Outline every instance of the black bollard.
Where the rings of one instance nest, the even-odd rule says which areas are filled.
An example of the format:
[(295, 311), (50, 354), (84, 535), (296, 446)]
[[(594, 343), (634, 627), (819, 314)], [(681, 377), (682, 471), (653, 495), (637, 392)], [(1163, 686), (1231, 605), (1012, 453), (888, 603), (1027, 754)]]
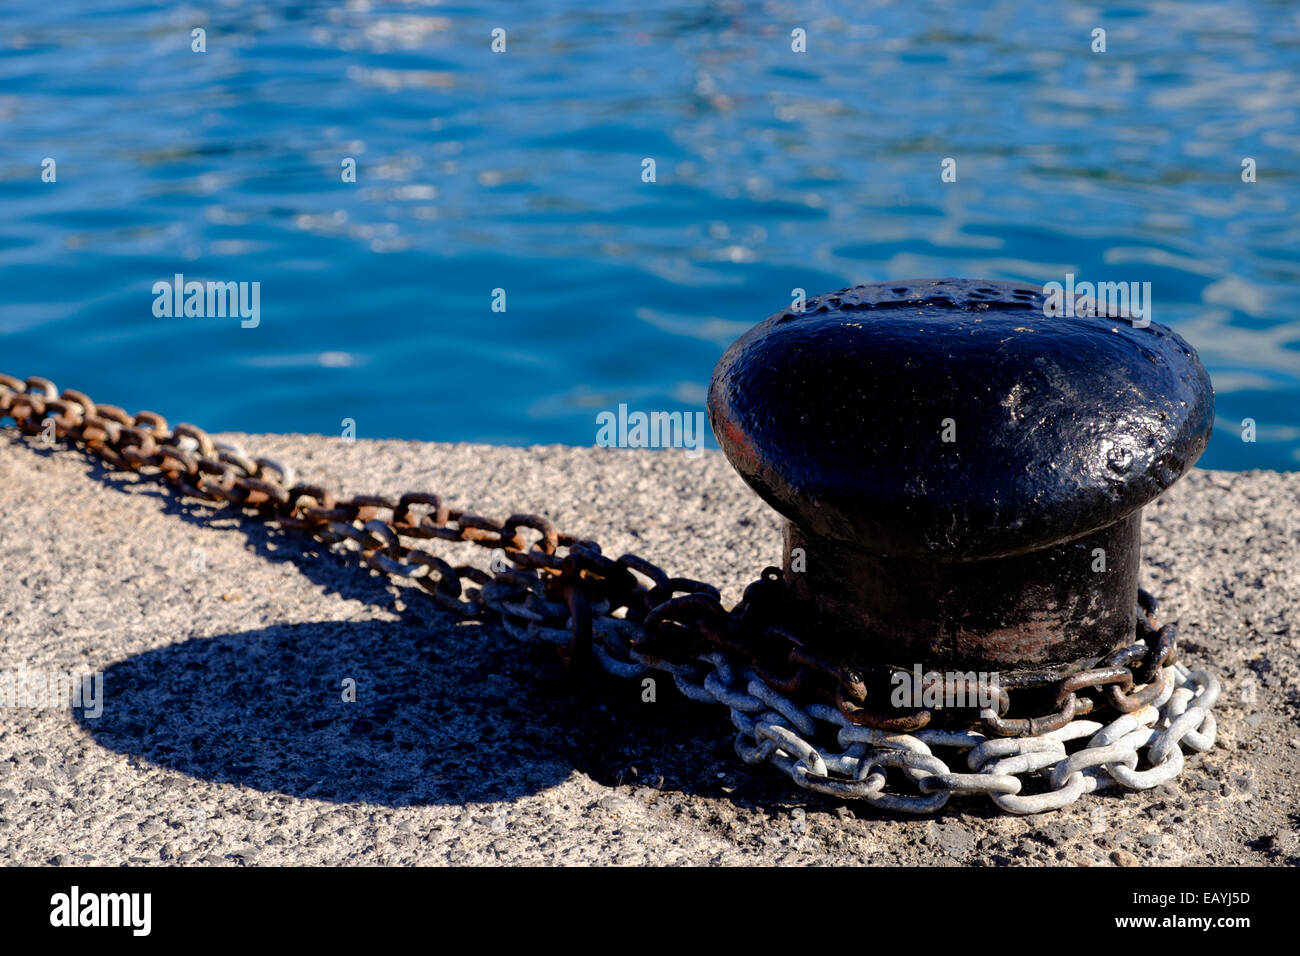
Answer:
[(1209, 441), (1214, 396), (1208, 375), (1191, 346), (1165, 326), (1123, 317), (1045, 315), (1042, 289), (1004, 282), (940, 279), (868, 284), (810, 299), (802, 312), (784, 311), (755, 326), (730, 347), (715, 369), (709, 393), (710, 420), (725, 454), (751, 487), (786, 518), (784, 579), (807, 651), (843, 665), (1067, 674), (1134, 640), (1138, 583), (1141, 509), (1193, 465)]

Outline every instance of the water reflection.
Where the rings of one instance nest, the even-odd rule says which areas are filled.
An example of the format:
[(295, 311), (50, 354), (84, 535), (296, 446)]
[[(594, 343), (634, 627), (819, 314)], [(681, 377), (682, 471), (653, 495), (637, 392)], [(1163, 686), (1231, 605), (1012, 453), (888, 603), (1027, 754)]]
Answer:
[[(815, 293), (857, 281), (958, 274), (1042, 282), (1065, 276), (1153, 282), (1156, 316), (1196, 344), (1218, 384), (1220, 428), (1204, 461), (1215, 467), (1296, 467), (1300, 460), (1300, 321), (1290, 307), (1299, 280), (1300, 10), (1286, 2), (1107, 4), (1056, 9), (1033, 3), (635, 3), (526, 2), (502, 5), (403, 2), (140, 4), (125, 10), (21, 0), (0, 6), (0, 181), (0, 334), (7, 371), (45, 374), (130, 406), (155, 406), (215, 428), (330, 432), (343, 416), (374, 423), (372, 436), (592, 443), (594, 400), (693, 412), (719, 352), (736, 333), (787, 303), (796, 287)], [(263, 321), (256, 331), (214, 319), (156, 320), (150, 312), (150, 284), (179, 270), (263, 283)], [(1256, 444), (1235, 437), (1244, 417), (1260, 423)], [(57, 183), (40, 182), (41, 158), (58, 161)], [(231, 401), (215, 384), (277, 401)], [(956, 159), (957, 183), (940, 182), (940, 161)], [(1241, 182), (1242, 158), (1257, 160), (1258, 182)], [(1107, 30), (1107, 53), (1090, 52), (1094, 27)], [(193, 28), (206, 29), (207, 53), (191, 53)], [(791, 52), (793, 28), (806, 31), (808, 53)], [(142, 376), (141, 355), (171, 357)], [(507, 311), (491, 311), (496, 288), (508, 290)], [(506, 52), (490, 50), (495, 28), (506, 30)], [(656, 160), (656, 181), (642, 181), (644, 158)], [(340, 178), (350, 157), (357, 181)]]

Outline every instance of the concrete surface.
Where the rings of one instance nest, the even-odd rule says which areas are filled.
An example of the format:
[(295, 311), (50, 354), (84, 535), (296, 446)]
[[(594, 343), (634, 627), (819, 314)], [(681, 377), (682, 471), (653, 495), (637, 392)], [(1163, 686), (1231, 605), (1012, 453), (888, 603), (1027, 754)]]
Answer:
[[(76, 452), (37, 450), (7, 429), (0, 445), (0, 669), (105, 671), (105, 712), (93, 720), (63, 709), (0, 709), (0, 860), (21, 864), (745, 864), (1295, 864), (1300, 861), (1297, 703), (1300, 474), (1193, 472), (1146, 513), (1143, 582), (1160, 597), (1166, 617), (1180, 619), (1184, 660), (1215, 666), (1225, 681), (1218, 745), (1175, 782), (1150, 793), (1088, 797), (1067, 811), (1027, 819), (999, 815), (984, 801), (955, 800), (938, 820), (898, 818), (800, 793), (770, 768), (748, 768), (735, 758), (725, 712), (683, 700), (662, 680), (658, 703), (641, 703), (639, 686), (608, 677), (585, 684), (567, 678), (548, 649), (519, 643), (495, 626), (459, 626), (416, 590), (406, 603), (380, 579), (308, 544), (168, 498), (161, 486), (104, 470)], [(233, 437), (345, 492), (433, 490), (486, 515), (545, 512), (564, 530), (597, 538), (611, 554), (635, 550), (679, 574), (719, 582), (729, 603), (764, 565), (780, 561), (777, 521), (717, 455), (547, 447), (527, 449), (262, 435)], [(357, 681), (357, 702), (341, 701), (343, 679)]]

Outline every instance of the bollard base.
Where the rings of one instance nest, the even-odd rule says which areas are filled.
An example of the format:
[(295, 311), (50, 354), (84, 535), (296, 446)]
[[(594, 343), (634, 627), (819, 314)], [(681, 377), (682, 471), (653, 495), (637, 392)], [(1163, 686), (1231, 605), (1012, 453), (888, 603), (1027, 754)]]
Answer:
[(812, 624), (799, 630), (818, 638), (807, 650), (851, 666), (869, 666), (1011, 672), (1039, 671), (1065, 674), (1133, 641), (1140, 558), (1140, 511), (1115, 523), (1070, 541), (1015, 556), (974, 561), (930, 562), (882, 557), (808, 535), (791, 522), (786, 524), (784, 578), (798, 618)]

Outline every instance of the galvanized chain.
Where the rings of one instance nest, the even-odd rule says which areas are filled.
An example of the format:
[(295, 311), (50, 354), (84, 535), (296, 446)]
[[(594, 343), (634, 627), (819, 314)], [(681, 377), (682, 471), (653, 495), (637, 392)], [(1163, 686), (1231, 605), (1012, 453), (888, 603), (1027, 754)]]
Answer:
[[(1174, 625), (1159, 626), (1153, 597), (1140, 593), (1135, 641), (1076, 673), (1009, 678), (995, 689), (999, 706), (978, 712), (978, 728), (931, 726), (954, 715), (926, 707), (904, 715), (871, 704), (868, 674), (811, 655), (790, 628), (770, 623), (781, 602), (780, 571), (768, 568), (729, 611), (712, 585), (670, 575), (636, 554), (609, 559), (595, 542), (558, 533), (542, 515), (515, 514), (500, 522), (447, 507), (436, 494), (339, 498), (319, 486), (296, 483), (292, 469), (270, 458), (255, 458), (191, 425), (174, 426), (152, 411), (134, 415), (43, 379), (0, 376), (0, 422), (11, 417), (22, 433), (77, 443), (114, 467), (160, 478), (184, 496), (254, 512), (285, 529), (306, 532), (337, 551), (355, 548), (365, 565), (399, 583), (419, 585), (443, 607), (462, 616), (495, 616), (513, 636), (555, 644), (567, 666), (580, 669), (593, 664), (626, 679), (666, 672), (689, 699), (725, 705), (737, 730), (736, 752), (746, 763), (771, 763), (804, 789), (904, 813), (938, 811), (954, 793), (985, 793), (1005, 812), (1035, 813), (1067, 806), (1085, 793), (1114, 785), (1143, 790), (1173, 778), (1183, 769), (1183, 746), (1202, 752), (1214, 744), (1218, 680), (1205, 670), (1190, 671), (1176, 660)], [(403, 540), (461, 540), (499, 551), (510, 563), (488, 572), (471, 565), (454, 565)], [(1054, 700), (1055, 711), (1039, 717), (1010, 717), (1011, 693), (1031, 692)], [(891, 767), (918, 793), (886, 790)], [(965, 757), (966, 771), (955, 770), (930, 748)], [(1083, 717), (1104, 709), (1117, 716), (1107, 724)], [(1037, 794), (1022, 792), (1030, 777), (1040, 777)]]
[[(923, 729), (910, 734), (852, 725), (837, 710), (822, 704), (811, 704), (804, 713), (836, 726), (839, 752), (821, 752), (793, 729), (786, 711), (745, 714), (732, 705), (732, 718), (738, 728), (736, 751), (748, 763), (771, 762), (805, 789), (845, 799), (861, 799), (887, 810), (927, 814), (941, 809), (954, 793), (985, 793), (1002, 810), (1016, 814), (1033, 814), (1064, 808), (1088, 793), (1119, 785), (1133, 790), (1149, 789), (1175, 778), (1184, 768), (1183, 744), (1195, 751), (1207, 750), (1214, 745), (1216, 726), (1212, 708), (1221, 689), (1217, 678), (1203, 670), (1192, 671), (1177, 663), (1166, 669), (1165, 689), (1154, 702), (1107, 723), (1077, 718), (1057, 729), (1035, 736), (997, 738), (967, 729)], [(920, 794), (886, 792), (886, 768), (900, 768)], [(956, 769), (933, 752), (932, 748), (965, 755), (966, 770)], [(1041, 792), (1024, 794), (1024, 782), (1035, 774), (1048, 786)], [(1066, 743), (1086, 739), (1083, 748), (1067, 752)], [(1144, 754), (1150, 767), (1137, 769)]]

